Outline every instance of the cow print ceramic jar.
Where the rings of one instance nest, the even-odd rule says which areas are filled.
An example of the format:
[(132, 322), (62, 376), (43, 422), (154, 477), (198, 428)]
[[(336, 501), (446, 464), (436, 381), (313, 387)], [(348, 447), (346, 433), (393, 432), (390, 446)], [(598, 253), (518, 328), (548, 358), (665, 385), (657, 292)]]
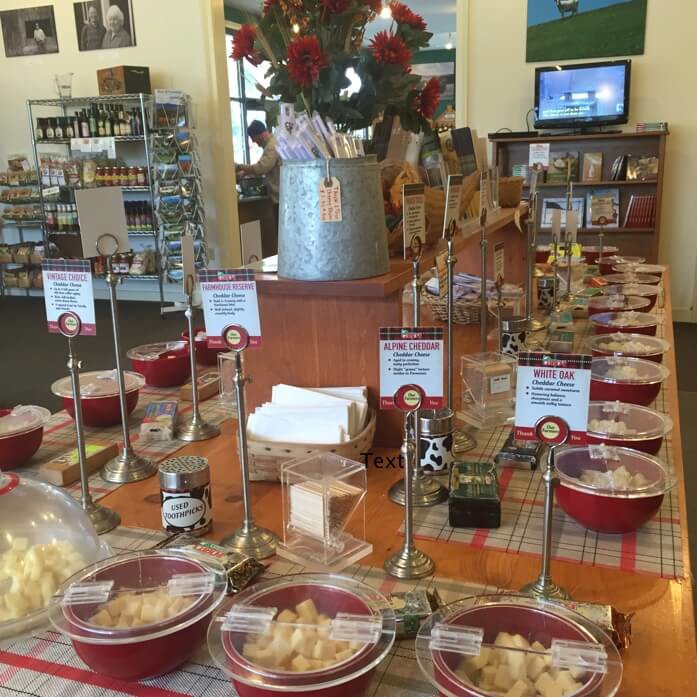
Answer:
[(551, 276), (537, 278), (538, 300), (538, 308), (546, 312), (551, 312), (554, 304), (554, 278)]
[(524, 350), (527, 332), (528, 322), (526, 318), (522, 317), (513, 317), (501, 320), (501, 352), (516, 358), (520, 350)]
[(420, 463), (423, 471), (427, 474), (434, 474), (449, 473), (451, 464), (454, 462), (453, 447), (454, 413), (450, 408), (432, 410), (422, 410), (418, 411), (420, 428), (419, 437), (420, 447), (419, 445)]

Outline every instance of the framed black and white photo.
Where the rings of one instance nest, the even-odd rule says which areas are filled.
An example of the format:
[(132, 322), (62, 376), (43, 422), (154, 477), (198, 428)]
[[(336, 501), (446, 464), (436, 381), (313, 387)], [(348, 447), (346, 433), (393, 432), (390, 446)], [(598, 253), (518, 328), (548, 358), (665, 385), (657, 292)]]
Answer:
[(15, 57), (55, 53), (59, 52), (53, 5), (43, 6), (4, 11), (0, 11), (0, 20), (6, 57)]
[(136, 45), (136, 40), (132, 6), (132, 0), (91, 0), (84, 2), (74, 2), (74, 12), (78, 46), (80, 51), (86, 51), (128, 47)]

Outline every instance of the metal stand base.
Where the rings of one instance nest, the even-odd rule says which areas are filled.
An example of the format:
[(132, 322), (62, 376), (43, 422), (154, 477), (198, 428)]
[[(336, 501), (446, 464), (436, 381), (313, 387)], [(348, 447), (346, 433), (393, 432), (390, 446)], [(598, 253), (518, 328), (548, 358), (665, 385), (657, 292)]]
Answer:
[(193, 442), (211, 439), (219, 435), (220, 431), (219, 427), (204, 421), (191, 421), (186, 425), (178, 429), (177, 435), (177, 439), (187, 442)]
[(231, 535), (221, 540), (221, 545), (231, 548), (241, 553), (258, 560), (269, 558), (275, 554), (278, 543), (278, 538), (272, 531), (252, 525), (246, 529), (240, 528)]
[(454, 431), (453, 445), (452, 452), (456, 455), (460, 455), (469, 452), (475, 448), (477, 444), (473, 436), (465, 431), (459, 430), (460, 429)]
[[(423, 475), (412, 482), (412, 499), (414, 507), (429, 507), (443, 502), (448, 499), (448, 490), (432, 476), (428, 475)], [(388, 496), (392, 502), (402, 506), (405, 506), (405, 486), (404, 479), (402, 478), (388, 490)]]
[(429, 576), (434, 572), (435, 566), (434, 561), (424, 553), (414, 547), (409, 551), (404, 549), (395, 555), (386, 560), (384, 567), (387, 573), (392, 576), (401, 579), (417, 579)]
[(108, 532), (120, 525), (121, 521), (119, 514), (113, 510), (95, 503), (90, 503), (85, 510), (89, 517), (98, 535)]
[(528, 331), (532, 332), (536, 332), (544, 329), (549, 326), (549, 319), (539, 320), (535, 318), (529, 319), (528, 327)]
[(143, 480), (155, 474), (158, 468), (150, 459), (138, 455), (131, 451), (130, 453), (124, 449), (118, 456), (107, 462), (101, 472), (101, 476), (105, 481), (115, 483), (125, 483)]
[(552, 599), (567, 600), (571, 598), (570, 594), (565, 590), (549, 579), (545, 580), (539, 579), (535, 582), (522, 587), (521, 592), (536, 597), (546, 599)]

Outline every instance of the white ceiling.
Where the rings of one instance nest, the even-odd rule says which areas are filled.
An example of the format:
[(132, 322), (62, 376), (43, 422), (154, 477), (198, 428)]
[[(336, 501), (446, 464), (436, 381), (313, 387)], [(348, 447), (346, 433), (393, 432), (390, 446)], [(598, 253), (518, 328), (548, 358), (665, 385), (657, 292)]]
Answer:
[[(406, 0), (406, 4), (415, 12), (423, 16), (428, 26), (428, 30), (435, 34), (431, 40), (429, 48), (443, 48), (450, 40), (455, 46), (456, 8), (456, 0)], [(226, 5), (244, 11), (259, 12), (263, 4), (262, 0), (224, 0)], [(367, 34), (368, 38), (388, 25), (388, 21), (377, 18), (369, 27)]]

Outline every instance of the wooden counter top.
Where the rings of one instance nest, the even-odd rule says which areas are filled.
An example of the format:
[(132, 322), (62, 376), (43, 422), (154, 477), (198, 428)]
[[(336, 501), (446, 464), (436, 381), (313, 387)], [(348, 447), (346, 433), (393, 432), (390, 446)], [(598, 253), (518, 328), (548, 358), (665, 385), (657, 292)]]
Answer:
[[(282, 278), (274, 274), (258, 273), (256, 277), (258, 292), (276, 295), (295, 295), (361, 297), (383, 297), (399, 291), (411, 281), (411, 264), (400, 259), (391, 259), (389, 273), (380, 276), (348, 281), (300, 281)], [(490, 214), (487, 223), (487, 231), (490, 235), (513, 223), (528, 211), (525, 203), (518, 208), (500, 209)], [(453, 246), (456, 254), (471, 244), (471, 238), (476, 235), (478, 244), (479, 224), (477, 220), (470, 220), (465, 223), (462, 236), (457, 237)], [(440, 250), (445, 248), (445, 241), (441, 239), (435, 246), (426, 249), (421, 264), (423, 270), (435, 265), (435, 256)]]
[[(552, 562), (554, 579), (570, 591), (574, 599), (613, 604), (619, 611), (636, 613), (633, 623), (633, 645), (623, 654), (625, 673), (619, 694), (623, 697), (688, 697), (697, 693), (697, 670), (694, 614), (691, 579), (669, 580), (566, 562)], [(433, 541), (418, 541), (419, 546), (436, 561), (436, 575), (515, 589), (538, 577), (540, 561), (537, 557), (485, 550)], [(242, 511), (240, 477), (235, 440), (236, 422), (230, 421), (223, 425), (221, 436), (213, 440), (185, 446), (179, 454), (197, 454), (210, 458), (215, 528), (210, 538), (218, 540), (240, 525)], [(367, 504), (368, 537), (375, 550), (364, 562), (380, 566), (387, 556), (400, 548), (402, 540), (398, 533), (403, 511), (387, 499), (387, 490), (399, 476), (397, 470), (370, 468)], [(119, 511), (124, 525), (160, 529), (159, 488), (157, 477), (122, 487), (103, 499), (105, 504)], [(674, 421), (673, 446), (683, 537), (681, 541), (685, 568), (689, 574), (690, 564), (687, 531), (687, 519), (674, 350), (665, 355), (671, 373), (670, 414)], [(279, 484), (254, 482), (251, 486), (254, 515), (259, 524), (281, 533), (281, 493)], [(666, 274), (665, 338), (673, 345), (669, 279)], [(395, 454), (396, 450), (374, 448), (377, 455)]]

